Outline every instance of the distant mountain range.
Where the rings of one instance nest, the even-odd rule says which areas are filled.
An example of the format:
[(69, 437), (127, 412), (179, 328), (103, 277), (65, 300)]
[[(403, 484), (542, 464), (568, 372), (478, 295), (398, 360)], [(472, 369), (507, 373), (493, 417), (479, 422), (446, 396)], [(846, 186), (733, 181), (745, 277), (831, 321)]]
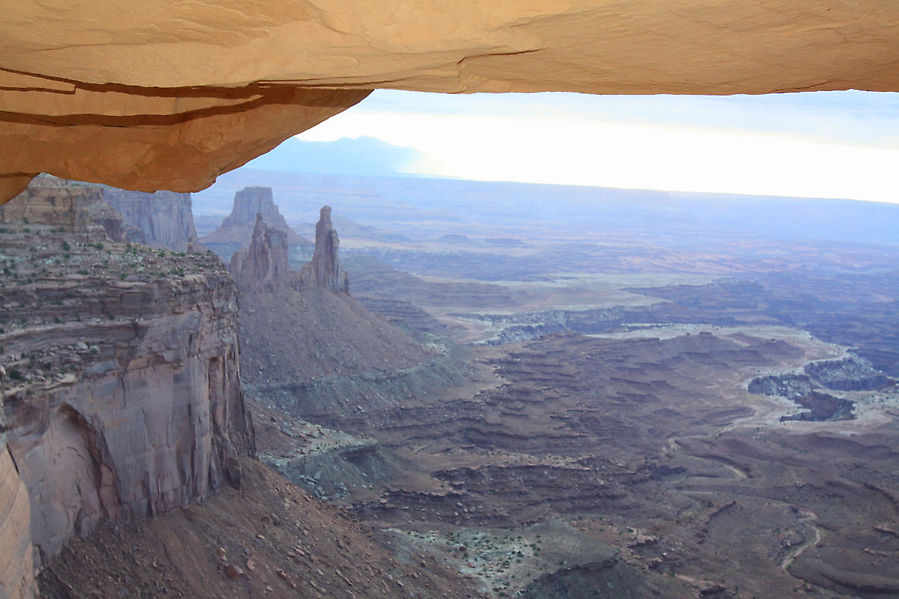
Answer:
[(655, 231), (688, 238), (693, 233), (716, 233), (726, 237), (743, 236), (790, 239), (826, 239), (840, 242), (899, 244), (899, 205), (823, 198), (794, 198), (705, 193), (691, 193), (501, 182), (489, 182), (397, 176), (310, 174), (264, 171), (244, 167), (220, 176), (214, 186), (193, 195), (193, 209), (199, 225), (204, 215), (227, 215), (236, 191), (252, 184), (272, 187), (275, 201), (289, 223), (314, 223), (319, 208), (326, 203), (334, 208), (336, 215), (397, 233), (416, 234), (414, 223), (443, 223), (451, 234), (475, 226), (495, 227), (492, 237), (501, 229), (515, 228), (518, 237), (535, 224), (556, 226), (559, 231)]
[(421, 153), (412, 148), (396, 146), (375, 138), (362, 136), (354, 139), (346, 138), (331, 142), (316, 142), (301, 140), (295, 137), (289, 138), (269, 152), (247, 163), (243, 168), (266, 171), (355, 175), (402, 175), (421, 158)]
[(333, 206), (336, 219), (349, 219), (401, 235), (425, 234), (412, 223), (440, 223), (448, 229), (440, 234), (458, 233), (453, 227), (481, 226), (516, 229), (513, 237), (521, 237), (534, 224), (558, 226), (559, 231), (652, 231), (689, 239), (692, 233), (791, 239), (825, 239), (837, 242), (899, 244), (899, 204), (882, 204), (838, 199), (747, 196), (718, 193), (694, 193), (504, 182), (489, 182), (429, 178), (410, 172), (423, 154), (412, 148), (395, 146), (376, 138), (362, 137), (328, 142), (309, 142), (292, 137), (267, 154), (254, 159), (239, 169), (221, 175), (211, 188), (193, 194), (193, 209), (199, 234), (215, 229), (232, 206), (234, 194), (245, 186), (271, 186), (275, 201), (290, 224), (314, 223), (321, 205)]

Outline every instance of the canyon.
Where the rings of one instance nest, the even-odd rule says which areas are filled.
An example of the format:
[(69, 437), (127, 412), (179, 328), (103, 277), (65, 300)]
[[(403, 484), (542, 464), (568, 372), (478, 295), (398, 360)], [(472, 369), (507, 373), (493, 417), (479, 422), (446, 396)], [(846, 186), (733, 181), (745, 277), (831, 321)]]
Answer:
[[(428, 588), (435, 596), (468, 596), (459, 575), (435, 565), (433, 576), (399, 563), (368, 531), (326, 506), (309, 510), (310, 498), (266, 471), (255, 459), (255, 432), (240, 378), (238, 290), (247, 282), (238, 277), (237, 286), (212, 251), (185, 253), (124, 241), (123, 217), (103, 201), (104, 188), (43, 177), (3, 208), (2, 246), (3, 282), (0, 351), (3, 380), (2, 535), (2, 597), (32, 597), (39, 590), (46, 597), (106, 597), (122, 588), (153, 596), (159, 593), (206, 594), (217, 582), (223, 597), (232, 595), (236, 583), (251, 596), (267, 594), (273, 582), (293, 588), (302, 580), (322, 596), (334, 596), (355, 583), (368, 596), (392, 596), (388, 585)], [(246, 555), (246, 542), (275, 522), (292, 520), (293, 532)], [(153, 214), (148, 223), (156, 230), (165, 225), (172, 212), (131, 204), (137, 212)], [(353, 555), (328, 553), (332, 533), (342, 535)], [(295, 539), (313, 525), (330, 531), (327, 536), (308, 536), (304, 551)], [(148, 562), (122, 554), (125, 544), (138, 552), (159, 552)], [(159, 545), (148, 546), (147, 527), (155, 529)], [(195, 569), (188, 575), (181, 569), (190, 555)], [(301, 553), (310, 560), (292, 565), (289, 558)], [(372, 576), (374, 563), (390, 574)], [(279, 257), (286, 273), (286, 252)], [(286, 249), (284, 234), (274, 232)]]
[[(428, 597), (871, 597), (888, 595), (897, 589), (896, 419), (899, 391), (888, 324), (894, 316), (895, 252), (892, 246), (760, 239), (698, 231), (685, 240), (670, 237), (667, 219), (643, 228), (641, 243), (625, 243), (625, 228), (590, 235), (550, 221), (506, 223), (476, 213), (461, 230), (458, 217), (410, 221), (410, 206), (381, 210), (377, 227), (354, 225), (361, 217), (316, 205), (315, 247), (305, 263), (278, 223), (303, 232), (312, 224), (242, 212), (253, 224), (246, 248), (233, 253), (228, 273), (214, 252), (163, 251), (109, 236), (127, 230), (102, 203), (98, 187), (41, 178), (30, 188), (28, 216), (17, 199), (3, 211), (5, 425), (10, 474), (0, 496), (12, 517), (4, 519), (3, 546), (23, 559), (0, 564), (12, 596), (28, 596), (35, 570), (43, 597), (107, 597), (128, 589), (149, 596), (266, 596), (394, 596), (397, 588)], [(459, 277), (459, 253), (466, 255), (468, 277)], [(64, 212), (45, 226), (34, 218)], [(352, 223), (338, 238), (334, 221)]]
[[(475, 246), (470, 240), (498, 233), (495, 221), (476, 216), (461, 235), (458, 218), (409, 225), (409, 206), (401, 206), (392, 224), (405, 238), (355, 226), (343, 253), (352, 295), (386, 317), (420, 345), (457, 357), (447, 378), (421, 384), (396, 384), (387, 372), (353, 376), (354, 348), (341, 347), (345, 369), (325, 383), (314, 376), (337, 366), (320, 360), (341, 333), (339, 319), (323, 327), (313, 308), (308, 321), (289, 326), (328, 330), (328, 336), (309, 341), (312, 331), (287, 340), (284, 333), (243, 334), (268, 340), (248, 356), (259, 374), (277, 372), (277, 355), (300, 355), (311, 344), (320, 351), (300, 360), (317, 366), (304, 374), (289, 360), (275, 380), (258, 376), (254, 385), (260, 459), (314, 496), (351, 510), (368, 523), (474, 577), (490, 596), (871, 597), (892, 593), (899, 575), (889, 564), (898, 548), (890, 534), (896, 520), (895, 436), (896, 374), (881, 327), (891, 319), (895, 247), (764, 240), (697, 232), (687, 240), (670, 240), (665, 219), (643, 243), (623, 245), (616, 232), (577, 234), (555, 222), (505, 225), (503, 240), (528, 240)], [(269, 303), (257, 294), (251, 304), (269, 318), (286, 300)], [(844, 329), (838, 324), (850, 315), (867, 325)], [(392, 212), (381, 208), (378, 229), (384, 231)], [(457, 263), (460, 250), (467, 253), (464, 279)], [(573, 257), (581, 260), (576, 277), (570, 272)], [(388, 360), (384, 370), (410, 368)], [(389, 237), (393, 252), (381, 251)]]
[[(258, 318), (266, 339), (279, 339), (283, 328), (235, 301), (235, 284), (215, 255), (195, 252), (180, 198), (166, 227), (185, 247), (149, 250), (136, 241), (164, 243), (104, 202), (98, 189), (47, 182), (38, 172), (141, 191), (196, 191), (288, 138), (353, 106), (378, 87), (443, 92), (567, 90), (594, 93), (759, 93), (835, 89), (899, 90), (895, 67), (897, 7), (885, 2), (706, 3), (576, 2), (557, 8), (542, 2), (463, 3), (449, 11), (433, 2), (375, 10), (339, 1), (328, 6), (154, 1), (131, 7), (105, 2), (66, 11), (52, 4), (11, 3), (1, 24), (0, 105), (0, 201), (25, 191), (26, 201), (3, 206), (0, 457), (0, 597), (33, 597), (36, 567), (46, 596), (105, 597), (127, 593), (232, 596), (237, 585), (251, 597), (302, 590), (312, 596), (582, 596), (882, 596), (896, 593), (896, 284), (894, 228), (855, 243), (743, 238), (688, 229), (639, 238), (627, 227), (585, 236), (551, 227), (536, 242), (522, 230), (459, 232), (459, 222), (415, 247), (348, 245), (397, 285), (370, 278), (355, 301), (337, 270), (328, 271), (328, 290), (307, 276), (304, 289), (262, 308), (322, 314), (306, 323), (326, 352), (307, 344), (310, 366), (335, 368), (328, 377), (281, 371), (284, 362), (253, 360), (246, 380), (262, 400), (249, 405), (240, 383), (238, 345), (243, 311)], [(342, 373), (339, 358), (354, 347), (360, 357), (387, 348), (380, 370), (364, 362)], [(250, 458), (255, 442), (262, 458), (338, 508), (290, 486)], [(376, 343), (336, 336), (346, 317), (367, 322)], [(475, 235), (493, 240), (488, 251), (464, 246)], [(380, 310), (403, 335), (361, 306)], [(261, 279), (265, 289), (282, 274), (277, 268)], [(255, 353), (269, 361), (278, 348), (262, 346)], [(570, 496), (550, 512), (540, 506)]]

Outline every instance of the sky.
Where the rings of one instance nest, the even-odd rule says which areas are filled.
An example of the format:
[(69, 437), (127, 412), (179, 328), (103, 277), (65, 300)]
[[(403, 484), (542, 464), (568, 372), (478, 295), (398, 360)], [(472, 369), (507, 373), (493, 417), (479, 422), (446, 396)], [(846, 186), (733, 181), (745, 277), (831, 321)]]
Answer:
[(308, 141), (329, 141), (366, 136), (420, 151), (421, 157), (407, 168), (410, 174), (492, 181), (508, 181), (646, 189), (833, 198), (899, 203), (899, 94), (850, 91), (748, 96), (601, 96), (571, 93), (446, 95), (378, 89), (361, 103), (296, 137)]

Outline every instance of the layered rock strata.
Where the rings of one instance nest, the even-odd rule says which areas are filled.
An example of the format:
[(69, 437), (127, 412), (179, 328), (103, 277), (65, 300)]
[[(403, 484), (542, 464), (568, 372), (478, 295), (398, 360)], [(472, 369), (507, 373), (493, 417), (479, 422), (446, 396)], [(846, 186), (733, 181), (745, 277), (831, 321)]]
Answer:
[(103, 200), (122, 215), (125, 225), (133, 228), (139, 235), (129, 235), (127, 240), (142, 243), (154, 248), (164, 248), (182, 252), (189, 251), (198, 242), (192, 214), (190, 194), (161, 191), (154, 193), (135, 192), (105, 187), (102, 194)]
[(114, 241), (123, 241), (126, 236), (126, 227), (121, 214), (109, 206), (103, 199), (103, 192), (101, 187), (62, 180), (51, 176), (42, 176), (37, 178), (21, 193), (0, 208), (0, 223), (29, 225), (34, 224), (48, 225), (60, 231), (82, 235), (106, 237)]
[[(3, 320), (0, 330), (0, 364), (6, 372), (3, 388), (7, 447), (0, 453), (0, 546), (5, 547), (0, 565), (1, 597), (13, 597), (23, 569), (32, 570), (21, 549), (33, 543), (37, 565), (46, 564), (72, 536), (88, 534), (103, 519), (139, 518), (164, 512), (208, 495), (225, 482), (237, 479), (234, 457), (253, 452), (253, 431), (240, 388), (236, 299), (233, 281), (213, 254), (192, 254), (180, 258), (164, 251), (110, 242), (100, 229), (74, 236), (57, 226), (22, 222), (4, 227), (0, 239), (3, 266), (0, 292)], [(28, 501), (23, 505), (20, 479), (27, 489)]]

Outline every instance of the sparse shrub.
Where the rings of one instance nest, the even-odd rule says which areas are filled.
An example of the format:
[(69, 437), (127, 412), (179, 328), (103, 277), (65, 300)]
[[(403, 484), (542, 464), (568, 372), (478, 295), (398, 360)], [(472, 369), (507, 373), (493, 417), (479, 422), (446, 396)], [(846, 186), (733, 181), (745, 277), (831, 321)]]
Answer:
[(24, 375), (16, 368), (11, 368), (7, 373), (8, 377), (13, 380), (19, 381), (24, 380)]

